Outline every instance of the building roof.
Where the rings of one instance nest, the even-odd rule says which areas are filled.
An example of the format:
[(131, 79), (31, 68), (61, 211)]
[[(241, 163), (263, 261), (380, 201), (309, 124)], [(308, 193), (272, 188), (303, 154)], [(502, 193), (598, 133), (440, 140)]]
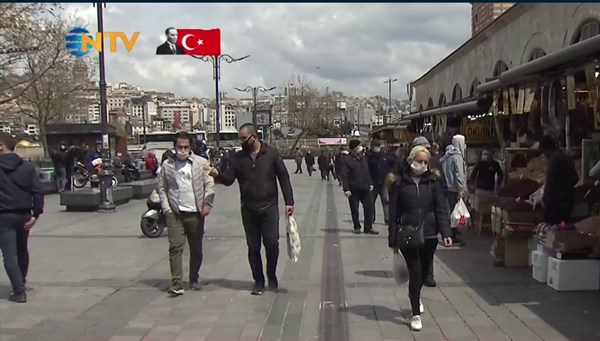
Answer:
[(513, 21), (537, 4), (525, 3), (517, 3), (507, 10), (474, 35), (443, 59), (440, 61), (420, 77), (412, 82), (414, 84), (431, 76), (439, 69), (444, 67), (461, 57), (476, 46), (479, 45), (501, 29), (507, 26)]

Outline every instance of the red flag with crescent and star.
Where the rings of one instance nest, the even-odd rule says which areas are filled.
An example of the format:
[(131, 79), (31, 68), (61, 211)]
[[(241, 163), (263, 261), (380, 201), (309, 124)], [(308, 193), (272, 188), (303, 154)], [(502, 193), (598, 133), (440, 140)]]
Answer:
[(183, 47), (185, 55), (206, 56), (217, 56), (221, 55), (221, 34), (220, 29), (212, 29), (208, 30), (200, 29), (181, 29), (177, 28), (177, 39), (176, 44)]

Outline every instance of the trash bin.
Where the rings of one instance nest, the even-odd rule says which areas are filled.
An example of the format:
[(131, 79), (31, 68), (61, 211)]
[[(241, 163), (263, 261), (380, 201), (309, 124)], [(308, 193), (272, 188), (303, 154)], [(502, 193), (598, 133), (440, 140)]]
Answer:
[(53, 182), (55, 178), (54, 169), (52, 168), (40, 168), (39, 173), (39, 177), (41, 182)]

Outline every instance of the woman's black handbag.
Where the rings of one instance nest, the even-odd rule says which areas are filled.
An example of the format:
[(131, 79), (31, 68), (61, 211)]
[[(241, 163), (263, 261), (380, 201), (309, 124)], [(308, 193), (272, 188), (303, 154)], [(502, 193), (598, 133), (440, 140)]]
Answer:
[(423, 223), (421, 226), (405, 225), (398, 226), (396, 237), (396, 246), (399, 248), (416, 248), (420, 246), (424, 245), (425, 241), (424, 234)]

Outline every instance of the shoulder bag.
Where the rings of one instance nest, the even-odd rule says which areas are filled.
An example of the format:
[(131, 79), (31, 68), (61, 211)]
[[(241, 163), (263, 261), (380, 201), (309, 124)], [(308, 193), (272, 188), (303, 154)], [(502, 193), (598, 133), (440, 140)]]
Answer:
[(399, 248), (416, 248), (424, 245), (425, 241), (424, 235), (423, 224), (419, 226), (407, 225), (399, 225), (396, 236), (396, 246)]

